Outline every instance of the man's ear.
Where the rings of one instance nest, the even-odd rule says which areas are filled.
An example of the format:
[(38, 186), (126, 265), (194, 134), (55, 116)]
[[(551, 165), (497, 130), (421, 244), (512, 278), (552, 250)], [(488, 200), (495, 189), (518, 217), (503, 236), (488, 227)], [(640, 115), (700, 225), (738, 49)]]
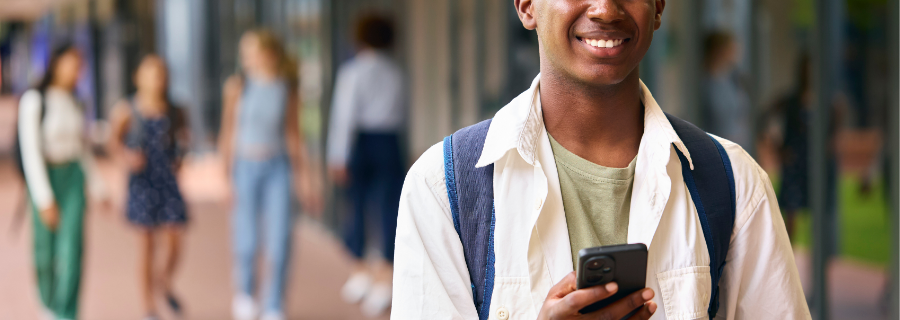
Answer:
[(661, 16), (663, 12), (666, 3), (665, 0), (656, 0), (655, 3), (655, 7), (654, 26), (654, 30), (658, 30), (661, 26), (662, 21)]
[(533, 30), (537, 28), (537, 23), (533, 11), (534, 11), (533, 0), (514, 0), (515, 5), (517, 12), (517, 14), (524, 27), (529, 30)]

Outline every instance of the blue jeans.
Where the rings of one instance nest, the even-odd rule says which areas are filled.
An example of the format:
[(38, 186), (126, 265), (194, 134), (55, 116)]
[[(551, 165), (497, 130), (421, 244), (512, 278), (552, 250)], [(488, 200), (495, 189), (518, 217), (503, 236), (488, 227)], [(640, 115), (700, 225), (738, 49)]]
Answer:
[(357, 259), (362, 259), (366, 245), (366, 223), (376, 222), (380, 227), (383, 256), (387, 262), (393, 262), (396, 229), (400, 194), (402, 189), (406, 169), (400, 146), (398, 135), (389, 133), (360, 133), (357, 137), (350, 159), (350, 192), (353, 203), (353, 212), (345, 227), (344, 240), (347, 247)]
[[(235, 203), (232, 222), (235, 282), (239, 291), (251, 296), (253, 291), (258, 242), (260, 234), (263, 236), (268, 280), (260, 290), (263, 298), (262, 307), (265, 312), (281, 312), (292, 233), (291, 194), (291, 170), (287, 156), (279, 156), (266, 160), (260, 161), (236, 159), (233, 174), (235, 189)], [(263, 229), (259, 229), (260, 221)]]

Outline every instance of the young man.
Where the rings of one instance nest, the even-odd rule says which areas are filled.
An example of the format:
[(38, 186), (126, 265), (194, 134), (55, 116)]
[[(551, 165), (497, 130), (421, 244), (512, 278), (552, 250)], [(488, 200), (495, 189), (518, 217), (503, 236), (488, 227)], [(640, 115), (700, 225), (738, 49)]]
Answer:
[[(492, 265), (492, 291), (476, 293), (447, 193), (442, 143), (430, 148), (409, 171), (401, 196), (395, 254), (393, 319), (620, 319), (639, 307), (631, 319), (703, 319), (709, 317), (711, 287), (710, 259), (702, 225), (682, 172), (681, 154), (690, 168), (696, 172), (690, 153), (659, 105), (638, 78), (638, 67), (651, 42), (654, 31), (660, 26), (665, 0), (514, 0), (518, 15), (525, 28), (538, 32), (541, 72), (530, 88), (497, 113), (490, 124), (475, 167), (493, 166)], [(730, 160), (734, 179), (734, 222), (719, 288), (717, 319), (810, 319), (787, 235), (771, 184), (766, 174), (739, 145), (716, 137)], [(578, 310), (617, 292), (616, 284), (576, 290), (573, 261), (580, 248), (625, 243), (645, 243), (648, 248), (646, 288), (595, 312), (583, 315)], [(473, 297), (490, 294), (490, 299), (481, 301), (483, 308), (476, 307)]]

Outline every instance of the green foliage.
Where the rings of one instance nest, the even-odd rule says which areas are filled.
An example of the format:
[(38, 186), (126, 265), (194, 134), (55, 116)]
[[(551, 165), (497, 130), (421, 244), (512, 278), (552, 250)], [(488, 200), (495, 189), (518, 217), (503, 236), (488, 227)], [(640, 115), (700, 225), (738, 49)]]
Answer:
[[(887, 9), (888, 0), (844, 0), (846, 19), (855, 26), (863, 30), (869, 30), (878, 26), (878, 17), (884, 17)], [(792, 10), (791, 19), (795, 27), (800, 30), (809, 30), (814, 27), (815, 19), (815, 4), (817, 0), (792, 0)]]
[(814, 0), (793, 0), (791, 19), (796, 29), (807, 30), (814, 28), (815, 16)]
[(870, 30), (878, 26), (879, 16), (883, 21), (887, 16), (885, 13), (887, 9), (887, 0), (846, 0), (847, 19), (856, 27), (863, 30)]
[[(868, 193), (860, 193), (860, 182), (854, 177), (848, 177), (841, 178), (839, 189), (839, 211), (840, 253), (844, 257), (880, 266), (886, 266), (890, 258), (890, 229), (888, 213), (888, 206), (885, 196), (884, 183), (880, 181), (876, 182)], [(792, 241), (796, 246), (809, 248), (811, 238), (811, 218), (809, 213), (805, 211), (798, 214), (798, 219), (796, 223), (794, 237)]]

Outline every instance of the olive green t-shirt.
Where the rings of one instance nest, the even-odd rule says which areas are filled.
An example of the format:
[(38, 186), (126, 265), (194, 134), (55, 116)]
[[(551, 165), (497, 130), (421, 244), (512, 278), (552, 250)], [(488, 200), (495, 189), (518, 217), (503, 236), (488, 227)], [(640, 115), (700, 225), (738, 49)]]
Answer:
[(626, 243), (636, 161), (632, 160), (627, 168), (611, 168), (598, 165), (580, 157), (567, 150), (550, 136), (550, 141), (556, 164), (572, 253), (573, 265), (577, 269), (578, 252), (582, 249), (597, 246), (622, 244)]

